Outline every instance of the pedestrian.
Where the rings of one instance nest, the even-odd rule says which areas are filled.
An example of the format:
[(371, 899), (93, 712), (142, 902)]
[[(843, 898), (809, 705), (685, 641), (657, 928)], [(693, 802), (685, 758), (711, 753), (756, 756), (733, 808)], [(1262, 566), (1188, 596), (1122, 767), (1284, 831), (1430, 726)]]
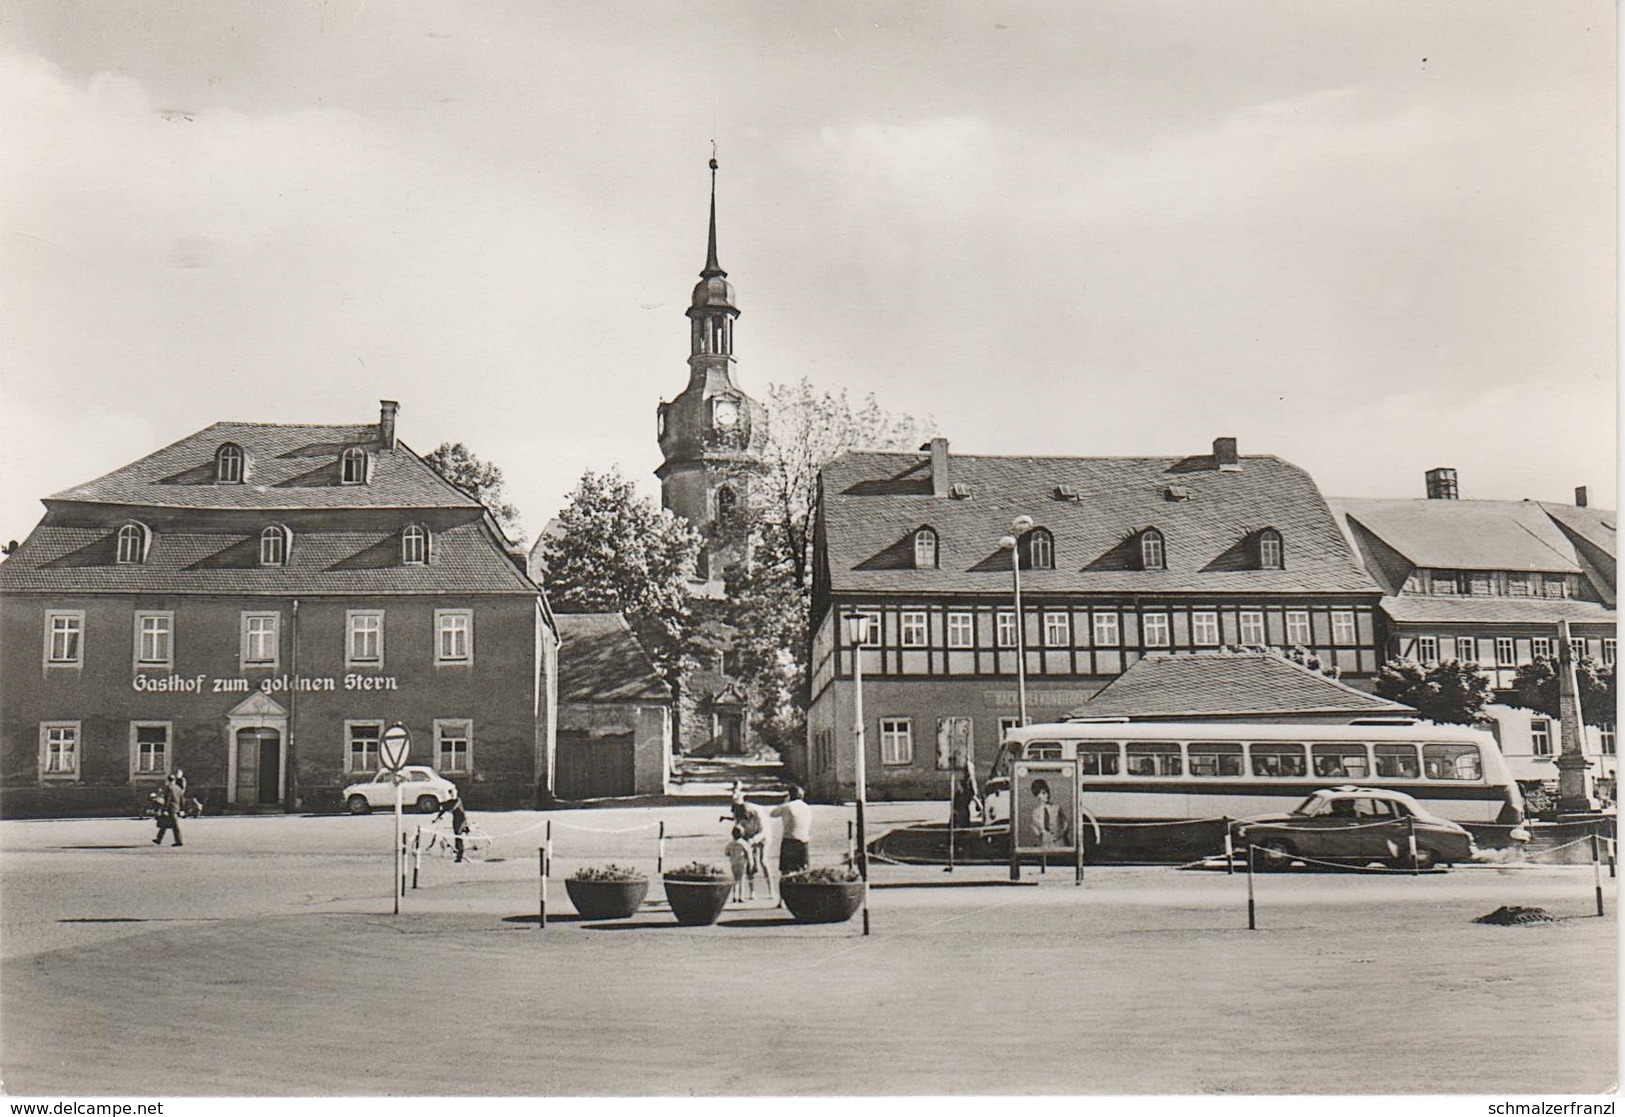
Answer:
[(743, 829), (737, 825), (732, 828), (732, 837), (724, 849), (734, 878), (734, 899), (739, 902), (745, 899), (746, 880), (748, 880), (750, 898), (754, 900), (755, 864), (750, 847), (744, 838)]
[(787, 800), (771, 811), (773, 817), (782, 819), (782, 835), (780, 843), (779, 870), (781, 874), (800, 871), (808, 868), (808, 857), (811, 832), (811, 809), (804, 800), (804, 791), (799, 785), (789, 785)]
[(174, 777), (168, 776), (158, 796), (156, 807), (157, 833), (152, 844), (161, 845), (166, 831), (173, 833), (173, 845), (177, 847), (183, 845), (179, 825), (179, 819), (183, 805), (183, 794)]
[(438, 822), (441, 817), (450, 812), (452, 829), (455, 839), (454, 845), (455, 851), (454, 862), (461, 862), (465, 861), (465, 849), (463, 836), (467, 831), (466, 812), (459, 796), (454, 794), (451, 798), (442, 802), (438, 812), (431, 823)]

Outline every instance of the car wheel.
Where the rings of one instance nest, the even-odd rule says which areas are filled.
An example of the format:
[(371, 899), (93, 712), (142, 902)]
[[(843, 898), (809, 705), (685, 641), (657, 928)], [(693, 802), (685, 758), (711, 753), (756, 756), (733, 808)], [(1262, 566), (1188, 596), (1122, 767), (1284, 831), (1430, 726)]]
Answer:
[(371, 808), (367, 799), (362, 794), (355, 794), (350, 796), (347, 802), (347, 806), (350, 813), (359, 815), (369, 813)]
[(1269, 838), (1258, 844), (1257, 848), (1261, 854), (1264, 867), (1271, 870), (1284, 870), (1289, 868), (1295, 856), (1295, 851), (1290, 843), (1280, 838)]
[(431, 795), (423, 795), (418, 798), (416, 805), (420, 813), (428, 814), (438, 812), (440, 805), (439, 799)]

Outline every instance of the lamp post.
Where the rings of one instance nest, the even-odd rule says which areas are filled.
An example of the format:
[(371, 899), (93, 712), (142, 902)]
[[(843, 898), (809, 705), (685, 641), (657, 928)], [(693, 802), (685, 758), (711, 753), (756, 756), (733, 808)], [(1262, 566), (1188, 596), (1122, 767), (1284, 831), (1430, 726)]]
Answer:
[(1022, 515), (1015, 518), (1012, 524), (1014, 534), (1002, 537), (999, 541), (1000, 548), (1010, 551), (1012, 563), (1017, 659), (1018, 709), (1020, 725), (1028, 725), (1025, 680), (1024, 620), (1022, 616), (1019, 539), (1032, 529), (1034, 522), (1030, 516)]
[(862, 648), (868, 639), (870, 616), (853, 612), (845, 617), (846, 631), (853, 657), (854, 697), (854, 735), (856, 807), (857, 866), (863, 886), (862, 915), (863, 935), (871, 933), (867, 891), (867, 857), (865, 819), (866, 799), (866, 747), (863, 702)]

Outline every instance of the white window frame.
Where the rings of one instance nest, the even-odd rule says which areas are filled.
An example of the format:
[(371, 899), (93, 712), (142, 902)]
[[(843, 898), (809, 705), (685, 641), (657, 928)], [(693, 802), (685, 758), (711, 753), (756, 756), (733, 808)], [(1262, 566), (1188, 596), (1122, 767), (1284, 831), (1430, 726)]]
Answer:
[(1013, 649), (1017, 647), (1017, 635), (1018, 631), (1015, 611), (1011, 609), (997, 609), (995, 613), (995, 646), (1000, 649)]
[[(1455, 638), (1455, 659), (1462, 663), (1477, 663), (1479, 659), (1478, 641), (1475, 637), (1459, 636)], [(1462, 653), (1466, 651), (1466, 656)]]
[[(243, 611), (240, 615), (240, 664), (243, 669), (277, 669), (280, 664), (280, 612), (264, 611)], [(271, 658), (267, 660), (253, 658), (250, 654), (255, 634), (250, 622), (270, 619), (269, 635), (271, 646)]]
[[(473, 759), (474, 737), (473, 722), (471, 718), (444, 718), (434, 720), (432, 724), (434, 748), (435, 770), (440, 773), (472, 774), (473, 769)], [(462, 728), (461, 736), (465, 743), (465, 754), (463, 766), (445, 765), (442, 751), (443, 736), (457, 728)]]
[[(75, 781), (79, 779), (82, 761), (83, 742), (81, 722), (74, 720), (53, 720), (40, 723), (38, 766), (40, 781)], [(72, 736), (72, 764), (70, 769), (49, 770), (51, 737), (57, 731), (70, 732)]]
[(287, 565), (291, 551), (291, 532), (284, 525), (267, 525), (259, 534), (259, 565), (263, 567), (282, 567)]
[(1496, 666), (1504, 667), (1516, 665), (1516, 643), (1514, 638), (1508, 637), (1497, 637), (1494, 642)]
[(1192, 646), (1197, 647), (1219, 647), (1222, 641), (1219, 614), (1214, 610), (1193, 610), (1190, 615)]
[(1416, 658), (1419, 663), (1426, 666), (1431, 666), (1437, 664), (1439, 660), (1439, 642), (1437, 636), (1418, 636), (1416, 644)]
[(1043, 615), (1044, 619), (1044, 646), (1051, 648), (1066, 648), (1071, 646), (1071, 614), (1066, 611), (1045, 611)]
[(1604, 666), (1614, 666), (1617, 658), (1617, 638), (1603, 638), (1601, 642), (1601, 661)]
[(149, 530), (143, 524), (132, 522), (121, 525), (117, 535), (116, 563), (122, 565), (141, 564), (145, 562), (150, 536)]
[[(85, 615), (83, 610), (46, 610), (43, 628), (43, 664), (45, 668), (82, 668), (84, 663)], [(72, 657), (53, 658), (56, 635), (60, 632), (65, 634), (71, 631), (74, 635)], [(57, 620), (72, 622), (71, 627), (57, 628)]]
[(865, 633), (864, 637), (857, 646), (865, 648), (879, 648), (882, 642), (882, 620), (880, 611), (866, 608), (848, 610), (842, 614), (841, 629), (843, 639), (846, 634), (844, 617), (854, 615), (866, 618)]
[(402, 529), (401, 544), (401, 560), (404, 565), (424, 565), (428, 563), (430, 554), (430, 534), (427, 528), (419, 524), (411, 524)]
[(1162, 611), (1152, 611), (1141, 615), (1142, 646), (1148, 649), (1155, 648), (1171, 648), (1171, 619), (1169, 613)]
[(1599, 726), (1599, 748), (1602, 755), (1613, 756), (1617, 754), (1617, 746), (1616, 729), (1611, 726)]
[(216, 452), (216, 484), (240, 484), (244, 482), (246, 474), (246, 454), (239, 444), (229, 442), (221, 445)]
[[(133, 647), (132, 660), (134, 668), (172, 668), (174, 664), (175, 627), (173, 611), (135, 611), (133, 623)], [(164, 655), (147, 656), (146, 639), (150, 631), (145, 627), (148, 621), (162, 622), (162, 628), (151, 630), (163, 634)]]
[(882, 764), (888, 766), (912, 765), (914, 757), (912, 719), (907, 717), (884, 717), (879, 720), (880, 740), (880, 755)]
[[(474, 614), (471, 608), (436, 609), (434, 613), (435, 623), (435, 666), (464, 666), (473, 664), (475, 652)], [(465, 646), (462, 655), (446, 655), (446, 636), (457, 630), (453, 622), (459, 619), (465, 622), (462, 627)]]
[(1358, 645), (1358, 629), (1356, 613), (1352, 610), (1334, 610), (1330, 611), (1331, 640), (1334, 647), (1349, 647)]
[(938, 567), (938, 537), (936, 532), (929, 528), (920, 528), (914, 534), (914, 564), (916, 569), (934, 569)]
[(1555, 651), (1555, 647), (1553, 639), (1549, 637), (1534, 637), (1531, 641), (1532, 657), (1537, 658), (1553, 658)]
[(1034, 570), (1053, 570), (1055, 563), (1053, 534), (1046, 529), (1035, 527), (1027, 537), (1027, 568)]
[(359, 447), (349, 447), (341, 452), (340, 459), (341, 476), (340, 483), (344, 485), (360, 485), (366, 483), (368, 470), (368, 455), (366, 449)]
[(1554, 754), (1551, 731), (1552, 726), (1551, 719), (1544, 717), (1533, 717), (1530, 722), (1530, 735), (1531, 755), (1538, 757), (1550, 757)]
[(1313, 646), (1314, 638), (1310, 610), (1287, 610), (1284, 615), (1286, 645), (1308, 648)]
[(1163, 570), (1167, 568), (1165, 535), (1155, 529), (1149, 529), (1141, 533), (1140, 540), (1141, 566), (1143, 570)]
[[(173, 754), (174, 734), (173, 723), (169, 721), (140, 720), (130, 722), (130, 777), (132, 781), (162, 779), (173, 768)], [(153, 768), (142, 768), (139, 738), (141, 729), (162, 729), (164, 733), (164, 746), (162, 763)]]
[(900, 646), (904, 648), (926, 648), (930, 646), (929, 635), (929, 616), (926, 610), (902, 610), (899, 614), (899, 632)]
[(998, 739), (1002, 742), (1007, 732), (1012, 729), (1021, 727), (1022, 722), (1020, 716), (1008, 715), (998, 717), (999, 734)]
[(1267, 645), (1267, 632), (1264, 612), (1257, 610), (1244, 610), (1239, 612), (1239, 641), (1243, 646), (1262, 647)]
[[(346, 611), (346, 622), (344, 654), (346, 668), (361, 667), (383, 668), (385, 654), (384, 609), (356, 609)], [(368, 630), (375, 635), (376, 654), (369, 656), (357, 655), (357, 637)], [(363, 622), (376, 621), (376, 625), (369, 630), (363, 627)]]
[(1115, 611), (1091, 611), (1091, 628), (1093, 647), (1121, 647), (1121, 624), (1119, 614)]
[(1284, 569), (1284, 547), (1282, 535), (1273, 529), (1268, 529), (1261, 533), (1258, 540), (1260, 569), (1275, 570)]
[(1576, 664), (1588, 656), (1588, 645), (1585, 638), (1573, 638), (1569, 641), (1571, 657)]
[[(381, 739), (386, 723), (380, 719), (348, 719), (343, 722), (344, 734), (342, 745), (343, 749), (343, 771), (347, 774), (358, 774), (375, 775), (380, 767), (380, 751)], [(353, 747), (356, 729), (376, 729), (378, 736), (373, 739), (373, 759), (370, 765), (359, 767), (355, 766), (354, 761), (356, 753)]]
[(975, 644), (975, 616), (972, 611), (957, 610), (946, 613), (946, 626), (947, 648), (952, 649), (972, 649)]

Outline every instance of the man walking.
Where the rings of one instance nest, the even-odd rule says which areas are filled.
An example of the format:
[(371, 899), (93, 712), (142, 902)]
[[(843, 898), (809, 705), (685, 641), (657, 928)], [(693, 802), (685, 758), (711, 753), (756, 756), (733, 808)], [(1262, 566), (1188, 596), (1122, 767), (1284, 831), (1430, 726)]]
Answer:
[(152, 844), (161, 845), (166, 831), (174, 832), (173, 846), (180, 847), (182, 843), (178, 822), (182, 809), (183, 794), (173, 775), (167, 777), (157, 803), (157, 833)]
[(781, 874), (803, 870), (808, 867), (809, 846), (811, 833), (811, 810), (804, 800), (804, 791), (800, 786), (790, 785), (786, 802), (772, 810), (771, 816), (782, 819), (782, 836), (780, 844), (779, 869)]

